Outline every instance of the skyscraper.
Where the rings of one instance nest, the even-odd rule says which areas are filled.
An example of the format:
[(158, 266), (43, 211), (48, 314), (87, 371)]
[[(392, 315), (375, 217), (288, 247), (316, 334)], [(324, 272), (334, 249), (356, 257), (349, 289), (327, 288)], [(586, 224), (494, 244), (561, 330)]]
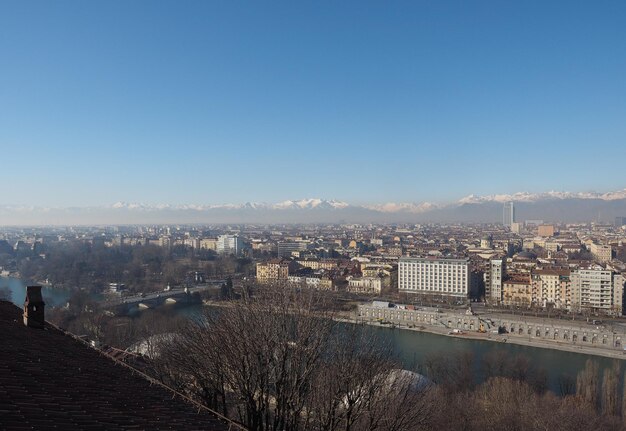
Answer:
[(506, 226), (510, 228), (515, 221), (515, 211), (514, 204), (511, 200), (510, 202), (505, 202), (503, 208), (503, 222), (504, 226)]

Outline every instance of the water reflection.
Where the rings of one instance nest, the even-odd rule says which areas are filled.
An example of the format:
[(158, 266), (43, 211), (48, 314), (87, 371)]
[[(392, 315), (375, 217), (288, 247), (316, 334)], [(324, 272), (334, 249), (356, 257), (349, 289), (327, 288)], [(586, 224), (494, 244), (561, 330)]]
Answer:
[[(7, 289), (11, 296), (10, 299), (13, 303), (21, 307), (23, 306), (26, 292), (26, 286), (33, 283), (27, 283), (20, 279), (7, 277), (0, 277), (0, 289)], [(70, 296), (70, 291), (68, 290), (44, 286), (42, 290), (43, 299), (47, 306), (54, 307), (64, 306), (67, 302)]]

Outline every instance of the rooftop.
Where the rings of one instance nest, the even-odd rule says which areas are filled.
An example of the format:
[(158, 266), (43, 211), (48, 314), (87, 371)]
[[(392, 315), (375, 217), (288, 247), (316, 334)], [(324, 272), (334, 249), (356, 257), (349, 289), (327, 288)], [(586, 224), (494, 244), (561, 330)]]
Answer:
[(1, 429), (165, 429), (172, 430), (179, 429), (228, 430), (228, 424), (210, 411), (148, 378), (139, 372), (68, 334), (46, 323), (45, 329), (35, 329), (24, 326), (21, 309), (6, 301), (0, 301), (0, 332), (2, 339), (0, 343), (0, 405)]

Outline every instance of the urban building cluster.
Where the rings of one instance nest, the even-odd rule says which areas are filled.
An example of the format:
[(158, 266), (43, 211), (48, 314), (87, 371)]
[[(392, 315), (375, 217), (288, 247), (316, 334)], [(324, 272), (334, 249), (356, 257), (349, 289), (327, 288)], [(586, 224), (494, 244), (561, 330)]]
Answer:
[[(550, 223), (539, 220), (517, 221), (515, 203), (508, 202), (503, 205), (503, 221), (498, 224), (428, 224), (242, 225), (198, 225), (26, 228), (4, 228), (0, 242), (0, 253), (36, 252), (45, 242), (78, 240), (110, 247), (150, 245), (168, 249), (183, 247), (206, 254), (235, 256), (251, 260), (256, 267), (256, 282), (262, 285), (295, 285), (350, 293), (379, 295), (414, 294), (457, 298), (461, 300), (483, 301), (489, 305), (511, 307), (536, 307), (574, 311), (591, 311), (623, 315), (624, 285), (626, 278), (626, 217), (617, 217), (614, 224), (593, 222), (574, 224)], [(7, 274), (12, 268), (2, 268)]]

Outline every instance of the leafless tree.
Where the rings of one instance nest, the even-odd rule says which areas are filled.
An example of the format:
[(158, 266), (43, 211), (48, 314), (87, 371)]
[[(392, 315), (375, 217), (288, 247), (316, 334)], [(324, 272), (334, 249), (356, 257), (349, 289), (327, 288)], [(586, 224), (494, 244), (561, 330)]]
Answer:
[(609, 416), (619, 416), (619, 393), (620, 371), (620, 364), (616, 360), (611, 367), (605, 369), (603, 377), (602, 388), (602, 414)]
[(563, 396), (563, 397), (575, 394), (576, 392), (576, 379), (569, 375), (564, 374), (559, 377), (558, 381), (559, 391), (559, 395)]
[(588, 359), (584, 369), (580, 371), (577, 377), (576, 393), (580, 400), (588, 404), (592, 408), (596, 409), (599, 399), (598, 389), (599, 383), (599, 367), (597, 362)]
[(427, 376), (447, 391), (465, 391), (473, 389), (474, 385), (474, 357), (471, 351), (459, 351), (450, 355), (431, 354), (426, 357), (424, 365), (426, 370)]
[[(622, 404), (622, 420), (625, 427), (626, 427), (626, 381), (625, 382), (621, 382), (623, 383)], [(626, 376), (625, 379), (626, 380)]]
[(428, 400), (431, 384), (425, 377), (413, 372), (401, 369), (399, 364), (391, 358), (389, 345), (379, 340), (372, 341), (375, 336), (370, 328), (354, 325), (347, 325), (334, 332), (313, 386), (308, 423), (314, 424), (312, 429), (331, 430), (403, 430), (418, 429), (427, 423), (433, 405)]
[(283, 287), (266, 289), (253, 297), (245, 297), (238, 301), (208, 312), (201, 324), (190, 324), (160, 357), (159, 361), (169, 367), (169, 371), (161, 374), (162, 379), (231, 417), (236, 418), (251, 430), (409, 430), (425, 425), (428, 417), (427, 401), (428, 387), (419, 375), (399, 369), (399, 365), (389, 357), (388, 349), (374, 339), (371, 328), (337, 323), (325, 301), (326, 296), (320, 292)]

